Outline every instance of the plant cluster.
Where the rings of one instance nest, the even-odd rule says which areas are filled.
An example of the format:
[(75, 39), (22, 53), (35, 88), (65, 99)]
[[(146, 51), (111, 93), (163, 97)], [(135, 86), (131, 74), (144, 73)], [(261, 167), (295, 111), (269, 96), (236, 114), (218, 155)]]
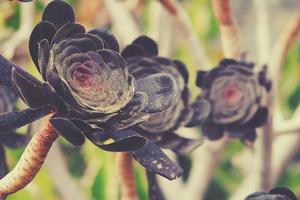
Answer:
[[(149, 182), (154, 188), (158, 187), (153, 174), (157, 174), (171, 180), (183, 175), (183, 169), (165, 154), (161, 149), (169, 149), (177, 154), (185, 155), (201, 145), (204, 139), (220, 140), (225, 134), (231, 138), (237, 138), (246, 144), (254, 144), (256, 137), (256, 128), (265, 124), (268, 118), (266, 99), (272, 84), (268, 78), (266, 67), (258, 72), (253, 71), (255, 64), (244, 59), (237, 60), (226, 58), (210, 71), (198, 71), (196, 84), (201, 90), (195, 100), (191, 100), (188, 86), (189, 78), (188, 70), (182, 61), (159, 56), (158, 43), (146, 36), (140, 36), (121, 50), (117, 39), (107, 28), (99, 28), (87, 31), (82, 25), (75, 22), (75, 15), (71, 6), (60, 0), (53, 0), (48, 4), (43, 13), (41, 21), (34, 27), (29, 40), (29, 49), (31, 57), (43, 80), (40, 80), (33, 75), (0, 56), (0, 178), (8, 173), (3, 146), (15, 148), (25, 145), (29, 139), (29, 135), (17, 134), (14, 130), (47, 116), (47, 127), (64, 138), (70, 143), (77, 146), (83, 145), (86, 139), (102, 150), (114, 152), (126, 152), (144, 167), (147, 171)], [(296, 200), (295, 194), (284, 188), (276, 188), (268, 192), (260, 192), (249, 195), (245, 200), (275, 199)], [(183, 133), (176, 133), (180, 127), (199, 127), (204, 137), (193, 138), (185, 137)], [(29, 107), (23, 110), (16, 110), (17, 97)], [(4, 198), (11, 193), (0, 191), (0, 198)], [(164, 199), (157, 188), (156, 194), (150, 194), (157, 197)], [(41, 141), (26, 147), (33, 148), (34, 144), (44, 146)], [(44, 135), (44, 143), (48, 136)], [(32, 167), (38, 171), (40, 167)], [(24, 183), (19, 189), (29, 183)]]

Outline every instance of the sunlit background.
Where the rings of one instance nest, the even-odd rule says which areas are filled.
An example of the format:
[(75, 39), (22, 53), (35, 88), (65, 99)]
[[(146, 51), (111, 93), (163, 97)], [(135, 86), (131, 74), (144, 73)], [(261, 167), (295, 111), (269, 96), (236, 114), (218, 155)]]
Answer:
[[(129, 43), (139, 35), (144, 34), (150, 36), (159, 43), (160, 55), (179, 59), (186, 63), (190, 73), (190, 78), (189, 82), (193, 98), (201, 92), (194, 84), (197, 70), (215, 66), (223, 57), (218, 25), (213, 13), (210, 0), (182, 0), (177, 3), (185, 15), (179, 20), (172, 16), (157, 0), (68, 0), (75, 10), (77, 21), (87, 28), (108, 27), (117, 37), (122, 47)], [(61, 138), (52, 149), (44, 166), (32, 183), (24, 189), (9, 197), (8, 200), (78, 200), (82, 199), (99, 200), (114, 200), (119, 199), (119, 190), (113, 153), (107, 153), (97, 148), (88, 141), (81, 147), (74, 147)], [(0, 0), (0, 53), (15, 63), (38, 76), (37, 70), (30, 58), (28, 48), (28, 39), (34, 26), (41, 18), (42, 11), (49, 0), (35, 0), (29, 3), (20, 3), (16, 0), (12, 1)], [(256, 160), (247, 159), (251, 154), (252, 149), (237, 141), (231, 141), (220, 156), (220, 161), (204, 194), (204, 200), (227, 200), (241, 186), (241, 182), (251, 173), (251, 167)], [(282, 76), (278, 82), (280, 87), (279, 103), (283, 118), (289, 118), (299, 105), (300, 99), (300, 39), (292, 44), (284, 61)], [(254, 0), (231, 0), (235, 17), (236, 17), (242, 43), (242, 50), (247, 53), (249, 60), (255, 61), (260, 65), (264, 64), (259, 58), (257, 29), (259, 22), (257, 18), (257, 10)], [(299, 12), (300, 0), (264, 0), (268, 17), (267, 28), (269, 33), (270, 51), (289, 22), (292, 16)], [(300, 198), (300, 142), (291, 155), (291, 162), (286, 164), (286, 168), (276, 185), (282, 185), (292, 189)], [(138, 193), (140, 200), (147, 200), (147, 183), (143, 168), (136, 164), (135, 173)], [(186, 170), (182, 180), (184, 184), (187, 179), (193, 158), (188, 157), (177, 157), (178, 162)], [(7, 151), (9, 166), (13, 168), (24, 149)], [(197, 45), (202, 45), (203, 55), (198, 56), (191, 41), (194, 35)], [(169, 188), (174, 195), (180, 195), (185, 190), (175, 189), (177, 186), (172, 184)], [(201, 60), (204, 54), (208, 60)], [(188, 27), (182, 27), (184, 23)], [(198, 182), (202, 182), (200, 176)], [(25, 106), (20, 103), (20, 107)]]

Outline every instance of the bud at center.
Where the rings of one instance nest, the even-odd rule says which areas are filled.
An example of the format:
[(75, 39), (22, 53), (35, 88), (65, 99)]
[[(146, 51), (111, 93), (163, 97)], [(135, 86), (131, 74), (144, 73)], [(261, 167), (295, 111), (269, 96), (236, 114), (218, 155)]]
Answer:
[(229, 84), (231, 85), (227, 85), (224, 87), (223, 96), (224, 98), (227, 103), (227, 104), (232, 105), (240, 101), (240, 100), (242, 96), (240, 89), (240, 88), (233, 84)]

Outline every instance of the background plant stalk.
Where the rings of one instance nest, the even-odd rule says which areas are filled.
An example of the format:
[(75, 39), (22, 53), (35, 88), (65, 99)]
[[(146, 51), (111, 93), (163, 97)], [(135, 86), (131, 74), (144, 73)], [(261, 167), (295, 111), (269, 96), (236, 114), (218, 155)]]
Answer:
[(14, 193), (23, 188), (30, 183), (35, 176), (36, 176), (44, 162), (51, 147), (54, 141), (58, 138), (58, 134), (49, 122), (49, 116), (46, 116), (41, 126), (41, 130), (33, 136), (26, 148), (17, 164), (12, 171), (0, 180), (0, 200), (4, 200), (9, 195)]
[(138, 198), (136, 188), (134, 173), (133, 168), (133, 164), (131, 156), (126, 152), (119, 152), (121, 153), (117, 153), (116, 161), (117, 165), (117, 169), (119, 180), (119, 181), (121, 188), (121, 199), (124, 200), (138, 200)]

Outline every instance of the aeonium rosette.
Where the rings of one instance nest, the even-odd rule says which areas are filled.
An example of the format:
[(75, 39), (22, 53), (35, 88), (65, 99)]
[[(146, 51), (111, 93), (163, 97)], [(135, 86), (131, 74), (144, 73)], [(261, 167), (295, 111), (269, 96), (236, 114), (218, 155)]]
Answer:
[(220, 62), (219, 66), (207, 72), (199, 71), (197, 75), (197, 84), (202, 90), (202, 98), (206, 99), (211, 105), (211, 112), (202, 127), (203, 134), (212, 140), (216, 140), (222, 137), (225, 131), (230, 137), (239, 138), (244, 142), (249, 143), (253, 143), (256, 137), (255, 129), (266, 122), (268, 115), (268, 108), (264, 105), (267, 92), (271, 89), (271, 84), (266, 75), (266, 68), (257, 73), (253, 70), (255, 64), (244, 61), (238, 61), (231, 59), (225, 59)]
[[(146, 36), (140, 36), (134, 40), (131, 44), (127, 45), (122, 52), (122, 56), (124, 57), (128, 64), (129, 73), (137, 80), (139, 86), (147, 86), (144, 80), (157, 74), (163, 73), (168, 74), (175, 78), (178, 85), (179, 91), (174, 104), (165, 110), (151, 114), (148, 120), (132, 127), (132, 129), (150, 139), (150, 141), (162, 148), (170, 149), (178, 154), (186, 154), (202, 143), (202, 138), (189, 138), (176, 134), (177, 129), (183, 126), (193, 126), (200, 125), (209, 112), (209, 104), (204, 100), (200, 100), (191, 104), (189, 97), (189, 90), (187, 86), (189, 77), (189, 75), (185, 65), (180, 61), (158, 56), (158, 47), (155, 41)], [(160, 190), (155, 174), (148, 168), (147, 174), (149, 194), (149, 199), (164, 199), (163, 195)], [(153, 164), (153, 168), (163, 166), (159, 160), (150, 160)], [(157, 100), (150, 101), (154, 104), (160, 101), (158, 98)]]
[(178, 60), (174, 60), (164, 57), (158, 56), (158, 47), (155, 41), (146, 36), (141, 36), (136, 39), (122, 51), (122, 55), (128, 63), (129, 73), (142, 85), (145, 78), (161, 73), (168, 74), (175, 78), (180, 92), (176, 99), (174, 104), (165, 110), (151, 114), (148, 120), (137, 125), (133, 129), (150, 139), (155, 141), (160, 147), (171, 149), (177, 153), (183, 154), (187, 153), (202, 143), (202, 139), (192, 139), (180, 136), (175, 133), (178, 128), (184, 126), (195, 126), (200, 125), (202, 121), (206, 118), (209, 112), (210, 105), (207, 101), (200, 99), (198, 101), (191, 104), (189, 96), (189, 90), (187, 84), (188, 84), (189, 74), (184, 63)]
[[(7, 173), (8, 172), (8, 168), (6, 158), (5, 150), (4, 148), (6, 147), (14, 149), (15, 148), (19, 148), (25, 146), (27, 143), (29, 138), (28, 134), (24, 135), (23, 134), (19, 134), (15, 131), (11, 131), (7, 132), (0, 131), (0, 178), (4, 177)], [(17, 95), (9, 88), (5, 86), (1, 85), (0, 86), (0, 116), (5, 113), (14, 111), (16, 108)]]
[[(147, 143), (146, 149), (151, 147), (152, 153), (156, 151), (171, 169), (166, 176), (173, 179), (180, 174), (182, 169), (163, 154), (159, 148), (148, 143), (146, 138), (134, 132), (126, 129), (131, 126), (142, 122), (148, 119), (150, 113), (154, 113), (166, 109), (174, 103), (178, 90), (177, 84), (172, 76), (165, 74), (158, 74), (143, 80), (144, 86), (140, 85), (128, 72), (127, 63), (119, 53), (119, 44), (115, 37), (106, 30), (96, 29), (86, 32), (83, 26), (74, 22), (75, 18), (73, 10), (65, 1), (55, 0), (48, 4), (43, 13), (42, 20), (33, 30), (29, 41), (29, 48), (32, 59), (43, 79), (43, 83), (30, 74), (2, 59), (1, 80), (9, 86), (14, 88), (18, 94), (29, 107), (36, 113), (18, 123), (7, 120), (0, 125), (3, 129), (16, 128), (49, 113), (54, 113), (50, 120), (50, 122), (57, 132), (74, 145), (82, 145), (87, 138), (100, 148), (110, 151), (133, 151), (132, 153), (137, 160), (150, 152), (143, 149), (138, 152), (134, 151), (141, 148)], [(15, 113), (4, 115), (3, 119), (11, 118)], [(151, 102), (159, 97), (160, 101), (154, 104)], [(104, 143), (110, 139), (116, 140), (112, 143)], [(17, 113), (21, 119), (23, 113)], [(149, 154), (150, 158), (157, 155)], [(142, 163), (146, 168), (148, 163)]]
[(247, 196), (244, 200), (297, 200), (297, 198), (295, 194), (289, 189), (284, 187), (274, 187), (276, 188), (272, 188), (269, 192), (256, 192), (251, 194)]

